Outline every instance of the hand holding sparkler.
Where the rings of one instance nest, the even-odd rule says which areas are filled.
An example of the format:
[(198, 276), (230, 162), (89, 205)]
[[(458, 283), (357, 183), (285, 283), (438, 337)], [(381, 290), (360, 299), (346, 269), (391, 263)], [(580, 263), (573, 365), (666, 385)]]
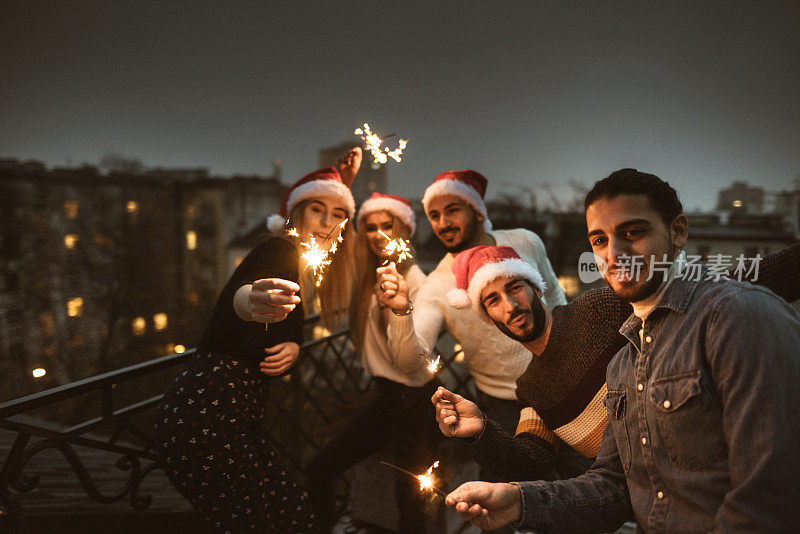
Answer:
[(459, 437), (464, 438), (478, 436), (484, 431), (484, 418), (483, 414), (476, 404), (466, 399), (462, 396), (452, 392), (440, 386), (432, 396), (431, 401), (435, 408), (435, 416), (440, 429), (445, 437)]
[(377, 283), (375, 287), (376, 294), (381, 305), (390, 307), (396, 313), (401, 315), (405, 313), (409, 310), (410, 301), (408, 297), (408, 284), (404, 277), (398, 272), (394, 263), (390, 263), (389, 265), (377, 268)]
[(446, 497), (445, 502), (448, 506), (453, 506), (464, 521), (471, 521), (474, 525), (483, 530), (493, 530), (521, 519), (523, 510), (522, 505), (522, 493), (519, 487), (513, 484), (505, 483), (492, 483), (476, 481), (472, 481), (461, 485)]
[(363, 155), (361, 147), (354, 147), (348, 151), (345, 155), (338, 160), (337, 167), (343, 182), (347, 187), (351, 187), (355, 177), (359, 170), (362, 162)]
[(234, 297), (234, 307), (238, 315), (244, 320), (268, 323), (275, 323), (284, 320), (300, 301), (300, 297), (296, 295), (300, 290), (299, 285), (291, 281), (277, 278), (268, 278), (254, 281), (253, 283), (242, 286), (236, 293)]

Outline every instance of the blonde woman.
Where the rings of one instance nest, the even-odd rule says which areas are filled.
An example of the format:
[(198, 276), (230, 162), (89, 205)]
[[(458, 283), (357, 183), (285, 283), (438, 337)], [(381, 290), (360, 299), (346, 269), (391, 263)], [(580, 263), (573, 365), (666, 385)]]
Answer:
[(307, 498), (267, 442), (262, 430), (270, 381), (293, 366), (299, 354), (305, 306), (312, 281), (299, 276), (299, 252), (296, 239), (285, 235), (287, 221), (304, 239), (311, 234), (320, 247), (329, 247), (341, 230), (345, 235), (319, 290), (322, 320), (330, 325), (340, 319), (348, 303), (352, 263), (353, 230), (350, 222), (342, 230), (339, 225), (354, 214), (354, 202), (349, 186), (360, 165), (361, 151), (355, 150), (336, 168), (330, 167), (313, 172), (292, 185), (283, 198), (280, 217), (270, 217), (270, 228), (278, 234), (263, 241), (241, 262), (222, 291), (210, 321), (203, 334), (196, 353), (164, 397), (157, 423), (156, 447), (168, 478), (217, 532), (243, 532), (247, 530), (282, 534), (320, 532)]
[[(357, 414), (319, 451), (307, 469), (308, 489), (323, 530), (329, 532), (337, 519), (333, 493), (334, 483), (343, 471), (390, 443), (394, 449), (397, 464), (413, 472), (423, 472), (433, 461), (433, 444), (438, 432), (429, 412), (428, 400), (438, 385), (426, 369), (424, 358), (420, 357), (418, 364), (408, 368), (401, 366), (388, 348), (386, 331), (390, 309), (379, 307), (376, 296), (376, 269), (386, 261), (392, 261), (385, 250), (388, 238), (409, 238), (415, 230), (415, 218), (408, 200), (397, 196), (374, 193), (360, 208), (357, 219), (358, 231), (356, 238), (356, 280), (350, 312), (351, 335), (360, 353), (365, 370), (373, 376), (377, 395), (371, 403)], [(418, 484), (412, 477), (398, 477), (397, 482), (397, 500), (400, 513), (400, 533), (425, 533), (424, 497), (419, 493)], [(413, 260), (406, 260), (396, 265), (409, 284), (409, 293), (412, 299), (426, 277)]]

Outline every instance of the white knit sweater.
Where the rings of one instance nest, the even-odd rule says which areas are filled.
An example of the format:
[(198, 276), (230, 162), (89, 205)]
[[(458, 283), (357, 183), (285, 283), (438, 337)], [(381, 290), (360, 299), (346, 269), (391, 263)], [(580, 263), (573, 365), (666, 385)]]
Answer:
[[(448, 253), (426, 279), (413, 302), (414, 311), (409, 315), (403, 317), (391, 316), (388, 330), (389, 348), (401, 369), (413, 369), (420, 359), (420, 353), (430, 355), (442, 328), (446, 328), (462, 347), (464, 352), (464, 363), (474, 378), (478, 389), (493, 397), (509, 400), (516, 400), (516, 379), (523, 374), (530, 361), (531, 354), (524, 346), (506, 336), (495, 326), (482, 320), (472, 308), (456, 309), (447, 304), (446, 293), (455, 286), (455, 278), (452, 272), (453, 254)], [(549, 308), (567, 303), (547, 256), (544, 245), (539, 235), (524, 229), (490, 231), (497, 245), (510, 246), (526, 261), (539, 270), (547, 286), (543, 300)]]
[[(422, 386), (432, 378), (425, 366), (425, 359), (417, 355), (416, 360), (405, 366), (403, 370), (399, 368), (395, 355), (390, 352), (385, 332), (380, 329), (380, 310), (375, 294), (370, 301), (367, 320), (365, 325), (364, 340), (362, 351), (362, 363), (366, 371), (373, 376), (386, 378), (395, 382), (414, 387)], [(409, 288), (409, 297), (413, 302), (426, 278), (423, 272), (416, 264), (409, 268), (405, 275)]]

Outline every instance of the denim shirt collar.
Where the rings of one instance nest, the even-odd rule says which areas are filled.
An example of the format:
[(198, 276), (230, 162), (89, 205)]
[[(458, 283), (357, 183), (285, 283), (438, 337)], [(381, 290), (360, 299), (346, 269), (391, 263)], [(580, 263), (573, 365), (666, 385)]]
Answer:
[[(675, 278), (666, 290), (664, 294), (654, 308), (652, 314), (656, 309), (665, 308), (681, 313), (685, 312), (689, 305), (696, 289), (705, 275), (705, 273), (701, 273), (701, 275), (688, 279), (680, 275)], [(638, 331), (642, 325), (642, 321), (636, 315), (631, 314), (622, 325), (618, 331), (629, 340), (638, 338)]]

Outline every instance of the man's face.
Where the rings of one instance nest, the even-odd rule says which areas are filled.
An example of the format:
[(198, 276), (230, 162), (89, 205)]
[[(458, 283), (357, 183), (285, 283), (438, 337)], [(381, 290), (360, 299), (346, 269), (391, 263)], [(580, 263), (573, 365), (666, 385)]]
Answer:
[(546, 312), (537, 292), (526, 280), (518, 277), (509, 278), (503, 277), (495, 279), (486, 285), (481, 293), (480, 300), (481, 304), (492, 321), (504, 334), (517, 341), (524, 342), (530, 342), (535, 340), (543, 334), (546, 323)]
[(473, 246), (479, 222), (478, 217), (472, 208), (462, 199), (453, 195), (440, 195), (433, 198), (428, 205), (427, 216), (435, 233), (448, 251), (455, 254)]
[(605, 280), (618, 296), (628, 302), (640, 301), (652, 295), (664, 280), (663, 273), (655, 272), (651, 278), (652, 260), (672, 262), (687, 240), (688, 224), (685, 216), (681, 214), (668, 227), (652, 207), (646, 195), (620, 195), (613, 198), (603, 198), (590, 205), (586, 212), (588, 237), (594, 253), (607, 267), (604, 273)]

